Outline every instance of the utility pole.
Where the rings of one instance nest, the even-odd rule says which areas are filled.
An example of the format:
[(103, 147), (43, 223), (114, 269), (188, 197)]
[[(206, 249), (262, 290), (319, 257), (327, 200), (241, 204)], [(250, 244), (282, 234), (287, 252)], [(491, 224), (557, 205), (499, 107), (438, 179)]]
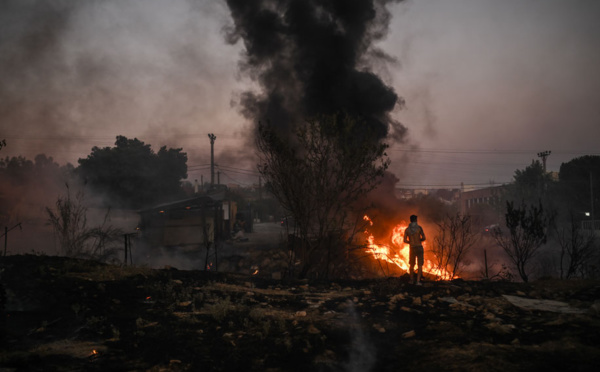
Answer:
[(592, 226), (592, 230), (595, 230), (594, 202), (593, 189), (593, 182), (592, 173), (590, 170), (590, 188), (591, 208), (591, 212)]
[(214, 188), (214, 144), (216, 137), (214, 134), (210, 133), (208, 136), (210, 140), (211, 146), (211, 189)]
[(8, 232), (16, 228), (18, 226), (21, 231), (22, 229), (21, 223), (19, 223), (9, 229), (7, 226), (5, 226), (4, 233), (3, 235), (0, 235), (0, 237), (4, 236), (4, 256), (6, 256), (7, 252), (8, 236)]
[(262, 179), (260, 175), (259, 177), (259, 182), (258, 186), (259, 196), (259, 200), (262, 200)]
[(545, 174), (546, 172), (546, 161), (547, 157), (551, 154), (551, 151), (545, 151), (537, 153), (538, 157), (542, 158), (543, 170)]

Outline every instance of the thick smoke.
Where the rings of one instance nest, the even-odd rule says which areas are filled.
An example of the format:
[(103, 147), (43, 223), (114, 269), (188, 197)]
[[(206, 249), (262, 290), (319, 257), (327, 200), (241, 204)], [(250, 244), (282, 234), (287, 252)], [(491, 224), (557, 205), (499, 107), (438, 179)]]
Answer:
[(386, 36), (391, 15), (385, 6), (390, 1), (366, 0), (328, 0), (324, 1), (306, 0), (227, 0), (234, 24), (227, 32), (227, 41), (233, 44), (241, 39), (246, 47), (240, 69), (260, 84), (261, 92), (246, 91), (240, 99), (242, 113), (250, 120), (268, 122), (285, 131), (307, 118), (321, 114), (333, 114), (344, 111), (363, 120), (381, 138), (404, 139), (406, 128), (390, 116), (391, 111), (404, 103), (391, 86), (386, 85), (369, 67), (373, 60), (383, 61), (390, 58), (373, 44)]

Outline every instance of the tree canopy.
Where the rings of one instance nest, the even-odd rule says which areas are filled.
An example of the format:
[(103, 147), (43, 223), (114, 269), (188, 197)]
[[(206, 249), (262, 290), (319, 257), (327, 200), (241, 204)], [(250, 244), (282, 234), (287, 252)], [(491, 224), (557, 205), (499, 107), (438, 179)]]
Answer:
[(510, 192), (508, 199), (519, 202), (523, 201), (529, 204), (536, 204), (541, 200), (543, 200), (548, 193), (552, 179), (550, 174), (544, 171), (543, 166), (539, 160), (532, 160), (531, 164), (524, 169), (516, 169), (514, 176), (514, 183)]
[(35, 182), (48, 184), (50, 182), (56, 183), (64, 180), (65, 176), (68, 175), (73, 168), (71, 164), (60, 166), (56, 163), (52, 157), (49, 157), (44, 154), (37, 154), (32, 162), (23, 156), (0, 158), (0, 177), (4, 183), (9, 183), (15, 186), (22, 186), (26, 184)]
[(566, 163), (562, 163), (559, 172), (559, 178), (561, 186), (561, 195), (567, 205), (575, 214), (580, 219), (584, 217), (584, 212), (592, 212), (592, 208), (596, 215), (600, 215), (600, 156), (587, 155), (581, 157), (575, 158)]
[(163, 145), (156, 154), (151, 148), (151, 144), (146, 144), (136, 138), (130, 139), (123, 136), (117, 136), (114, 147), (93, 147), (90, 155), (86, 158), (78, 160), (79, 166), (76, 172), (96, 191), (102, 193), (109, 199), (109, 204), (127, 207), (139, 208), (181, 196), (182, 191), (180, 182), (187, 177), (187, 154), (180, 149), (168, 149)]

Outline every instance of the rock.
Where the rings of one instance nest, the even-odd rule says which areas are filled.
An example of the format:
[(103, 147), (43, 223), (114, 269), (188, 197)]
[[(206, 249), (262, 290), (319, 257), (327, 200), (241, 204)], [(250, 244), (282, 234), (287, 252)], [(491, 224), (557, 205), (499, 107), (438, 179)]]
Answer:
[(503, 335), (511, 333), (516, 327), (514, 325), (510, 324), (502, 324), (499, 322), (492, 322), (490, 323), (484, 325), (484, 326), (493, 332)]
[(421, 305), (422, 303), (421, 297), (415, 297), (417, 298), (413, 298), (412, 304), (415, 305)]
[(294, 315), (297, 317), (305, 317), (307, 316), (307, 312), (305, 311), (297, 311)]
[(391, 297), (389, 302), (388, 304), (388, 308), (391, 310), (395, 309), (395, 308), (397, 305), (398, 301), (405, 299), (405, 296), (401, 294), (398, 294)]
[(413, 330), (410, 331), (402, 333), (401, 337), (404, 338), (411, 338), (415, 336), (416, 334), (417, 333)]
[(320, 334), (321, 332), (320, 330), (316, 328), (313, 324), (310, 324), (307, 330), (308, 333), (311, 334)]
[(386, 331), (384, 327), (379, 324), (375, 323), (374, 325), (373, 323), (373, 328), (377, 330), (377, 331), (381, 333), (385, 333)]
[(400, 300), (404, 300), (406, 297), (402, 294), (396, 294), (390, 298), (390, 302), (393, 303), (395, 303)]
[(452, 297), (440, 297), (439, 300), (445, 302), (449, 302), (447, 303), (453, 304), (458, 303), (458, 300), (456, 298)]
[(595, 315), (600, 315), (600, 300), (596, 300), (591, 306), (590, 308), (590, 312)]
[(520, 297), (507, 295), (502, 296), (512, 304), (522, 309), (529, 310), (536, 310), (553, 312), (562, 313), (577, 314), (581, 314), (585, 313), (585, 310), (571, 307), (569, 304), (563, 302), (552, 300), (545, 300), (524, 298)]
[(467, 303), (461, 302), (457, 304), (451, 304), (450, 307), (452, 308), (456, 308), (465, 311), (476, 311), (476, 307)]
[(495, 320), (496, 318), (496, 316), (492, 313), (485, 313), (484, 318), (484, 319), (489, 320)]

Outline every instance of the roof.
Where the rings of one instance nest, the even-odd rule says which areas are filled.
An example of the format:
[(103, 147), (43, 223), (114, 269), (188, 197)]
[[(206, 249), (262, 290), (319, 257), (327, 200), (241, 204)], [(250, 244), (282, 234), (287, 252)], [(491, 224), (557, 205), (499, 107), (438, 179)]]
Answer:
[(141, 214), (150, 213), (161, 210), (169, 210), (192, 209), (192, 210), (196, 209), (211, 208), (220, 203), (224, 199), (224, 194), (214, 194), (212, 195), (202, 195), (177, 201), (167, 203), (163, 203), (152, 207), (143, 209), (137, 212)]

